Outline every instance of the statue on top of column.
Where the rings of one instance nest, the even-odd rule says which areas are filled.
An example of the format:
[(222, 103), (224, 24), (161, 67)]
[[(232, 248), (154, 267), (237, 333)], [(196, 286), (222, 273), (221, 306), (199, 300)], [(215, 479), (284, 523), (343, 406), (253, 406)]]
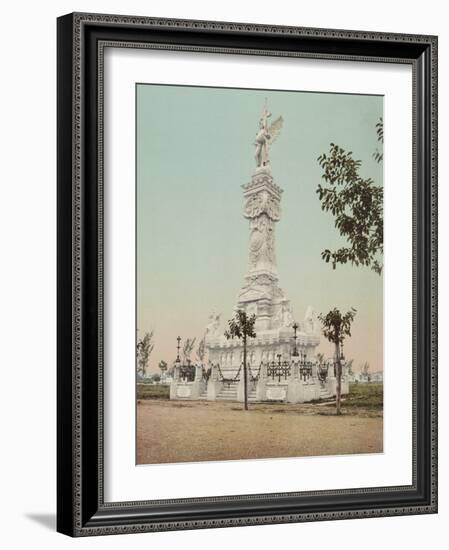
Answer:
[(270, 164), (269, 157), (269, 149), (272, 143), (275, 141), (279, 134), (283, 124), (283, 120), (282, 116), (279, 117), (268, 127), (268, 119), (272, 116), (267, 107), (266, 101), (259, 123), (259, 129), (256, 135), (255, 144), (256, 149), (255, 154), (256, 164), (257, 168), (266, 167)]

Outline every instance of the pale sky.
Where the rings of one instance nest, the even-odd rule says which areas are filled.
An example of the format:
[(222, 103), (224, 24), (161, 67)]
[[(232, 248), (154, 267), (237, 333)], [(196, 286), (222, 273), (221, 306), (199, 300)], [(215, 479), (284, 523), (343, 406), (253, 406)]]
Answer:
[[(202, 338), (210, 312), (221, 311), (223, 325), (230, 318), (246, 273), (249, 235), (248, 222), (242, 215), (243, 202), (241, 186), (249, 181), (255, 168), (253, 143), (265, 97), (273, 120), (282, 114), (284, 123), (281, 133), (271, 150), (272, 170), (275, 182), (283, 188), (281, 221), (276, 226), (276, 251), (280, 284), (291, 303), (294, 317), (302, 322), (308, 304), (324, 314), (335, 306), (345, 310), (355, 306), (357, 310), (352, 336), (345, 345), (345, 356), (354, 359), (355, 369), (368, 360), (372, 371), (383, 369), (383, 278), (364, 267), (339, 266), (334, 270), (320, 258), (323, 248), (333, 249), (344, 244), (334, 226), (333, 215), (321, 211), (316, 189), (322, 179), (317, 157), (328, 150), (331, 141), (352, 152), (354, 158), (362, 160), (361, 175), (382, 184), (382, 167), (371, 156), (378, 146), (375, 125), (383, 114), (383, 98), (378, 96), (171, 86), (142, 84), (137, 86), (137, 324), (140, 335), (153, 329), (155, 333), (155, 346), (148, 369), (155, 372), (161, 359), (170, 363), (176, 358), (176, 336)], [(323, 338), (318, 350), (330, 356), (332, 347)]]

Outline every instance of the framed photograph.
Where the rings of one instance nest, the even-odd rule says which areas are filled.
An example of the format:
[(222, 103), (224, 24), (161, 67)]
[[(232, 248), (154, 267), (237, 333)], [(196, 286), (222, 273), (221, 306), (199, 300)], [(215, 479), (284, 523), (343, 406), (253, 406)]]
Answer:
[(76, 13), (58, 18), (58, 532), (79, 536), (429, 513), (437, 509), (437, 37), (427, 36)]

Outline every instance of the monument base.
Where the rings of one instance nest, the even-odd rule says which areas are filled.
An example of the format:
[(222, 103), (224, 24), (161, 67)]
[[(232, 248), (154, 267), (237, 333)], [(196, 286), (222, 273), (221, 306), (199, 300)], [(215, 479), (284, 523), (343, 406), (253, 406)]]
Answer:
[[(333, 375), (323, 378), (323, 365), (302, 359), (297, 361), (286, 361), (280, 364), (266, 363), (261, 363), (257, 369), (247, 368), (247, 389), (249, 402), (258, 403), (280, 402), (284, 403), (297, 404), (321, 400), (332, 399), (336, 394), (336, 379)], [(195, 379), (190, 381), (182, 380), (175, 374), (170, 387), (170, 399), (189, 400), (228, 401), (244, 402), (244, 370), (242, 366), (237, 369), (225, 369), (224, 373), (218, 364), (211, 364), (210, 369), (205, 370), (203, 366), (195, 367)], [(344, 365), (341, 386), (342, 395), (349, 393), (349, 382)], [(331, 372), (330, 364), (327, 364), (327, 372)]]

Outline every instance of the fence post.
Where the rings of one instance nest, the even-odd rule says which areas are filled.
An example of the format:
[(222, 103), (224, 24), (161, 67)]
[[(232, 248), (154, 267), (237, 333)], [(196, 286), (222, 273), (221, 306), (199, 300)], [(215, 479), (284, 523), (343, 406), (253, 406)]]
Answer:
[(300, 374), (300, 362), (295, 362), (293, 361), (291, 365), (291, 375), (288, 381), (287, 392), (287, 402), (292, 403), (300, 403), (304, 402), (303, 389), (303, 383)]
[(176, 399), (177, 388), (179, 377), (179, 370), (177, 365), (176, 362), (173, 368), (173, 376), (172, 380), (170, 384), (170, 399)]
[(211, 372), (209, 380), (207, 386), (207, 401), (215, 401), (217, 396), (221, 389), (223, 384), (221, 380), (219, 380), (219, 370), (218, 365), (211, 363)]
[(267, 371), (267, 366), (265, 362), (261, 362), (260, 368), (259, 379), (257, 380), (256, 391), (256, 398), (258, 401), (262, 401), (266, 400), (266, 393)]

